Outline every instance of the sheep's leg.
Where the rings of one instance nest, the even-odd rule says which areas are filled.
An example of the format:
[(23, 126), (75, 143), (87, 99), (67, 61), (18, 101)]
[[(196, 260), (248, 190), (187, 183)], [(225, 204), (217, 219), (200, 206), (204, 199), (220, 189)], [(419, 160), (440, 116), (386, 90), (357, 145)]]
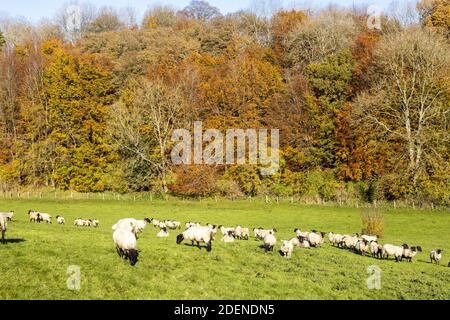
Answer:
[(5, 237), (4, 239), (5, 232), (6, 231), (2, 230), (2, 243), (5, 244)]

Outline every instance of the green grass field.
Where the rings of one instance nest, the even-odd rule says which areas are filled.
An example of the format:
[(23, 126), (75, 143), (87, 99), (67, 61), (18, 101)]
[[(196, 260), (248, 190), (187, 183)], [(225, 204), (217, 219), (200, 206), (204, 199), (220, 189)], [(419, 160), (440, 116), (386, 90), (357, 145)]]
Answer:
[[(385, 234), (382, 243), (421, 245), (424, 250), (412, 263), (381, 260), (360, 256), (349, 251), (332, 247), (327, 240), (322, 248), (295, 249), (292, 259), (282, 258), (278, 252), (280, 240), (293, 238), (295, 226), (305, 230), (314, 229), (344, 233), (361, 232), (360, 209), (290, 204), (269, 204), (245, 201), (203, 202), (164, 201), (145, 202), (69, 200), (56, 201), (40, 200), (0, 200), (0, 211), (15, 210), (15, 221), (9, 223), (6, 238), (10, 241), (5, 245), (0, 245), (0, 265), (2, 285), (0, 299), (304, 299), (450, 299), (450, 269), (446, 266), (450, 258), (450, 211), (431, 211), (395, 210), (385, 211)], [(134, 268), (118, 257), (113, 244), (111, 226), (119, 219), (124, 217), (174, 219), (184, 222), (189, 220), (233, 226), (237, 224), (249, 227), (276, 227), (278, 243), (275, 252), (266, 253), (259, 247), (261, 243), (253, 239), (227, 244), (221, 242), (218, 234), (211, 253), (184, 244), (176, 245), (175, 240), (178, 231), (172, 231), (169, 238), (161, 239), (156, 238), (157, 229), (148, 226), (137, 242), (141, 252), (138, 263)], [(67, 225), (63, 226), (29, 223), (27, 213), (29, 209), (65, 216)], [(67, 289), (67, 268), (71, 265), (81, 266), (81, 288), (78, 292)], [(381, 270), (381, 290), (367, 289), (367, 267), (376, 264)], [(77, 228), (72, 224), (76, 217), (100, 219), (99, 229)], [(444, 249), (443, 259), (440, 266), (429, 263), (428, 255), (431, 249)]]

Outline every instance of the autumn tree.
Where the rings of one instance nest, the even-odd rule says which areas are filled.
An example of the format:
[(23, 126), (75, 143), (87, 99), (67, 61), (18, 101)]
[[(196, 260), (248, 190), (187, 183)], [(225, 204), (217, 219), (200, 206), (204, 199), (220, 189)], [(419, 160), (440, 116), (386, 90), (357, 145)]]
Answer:
[(287, 36), (302, 23), (307, 19), (306, 15), (301, 11), (290, 10), (292, 11), (280, 11), (275, 14), (272, 18), (273, 42), (273, 48), (275, 53), (283, 66), (286, 66), (289, 61), (288, 56), (288, 48), (286, 46)]
[(424, 26), (439, 30), (445, 34), (448, 40), (450, 36), (450, 0), (422, 0), (417, 3), (417, 9), (419, 13), (421, 21)]
[(138, 172), (145, 177), (154, 173), (161, 182), (161, 190), (166, 193), (169, 189), (167, 180), (170, 166), (169, 155), (172, 133), (180, 124), (179, 112), (184, 102), (177, 89), (167, 87), (161, 80), (149, 81), (141, 78), (139, 82), (133, 81), (122, 96), (122, 100), (115, 104), (111, 110), (110, 132), (119, 151), (131, 160), (135, 167), (148, 168), (149, 172)]
[(415, 187), (420, 177), (427, 174), (425, 169), (443, 161), (442, 147), (446, 140), (448, 117), (448, 98), (449, 88), (448, 73), (450, 65), (450, 58), (448, 44), (439, 36), (429, 31), (418, 28), (410, 28), (401, 32), (385, 36), (380, 42), (375, 51), (375, 68), (372, 72), (372, 84), (369, 94), (361, 95), (358, 100), (360, 111), (367, 121), (373, 124), (373, 128), (385, 133), (393, 140), (401, 143), (403, 151), (401, 155), (407, 165), (407, 172), (411, 182)]
[(46, 133), (43, 140), (37, 141), (37, 143), (45, 146), (46, 157), (54, 159), (50, 174), (55, 187), (80, 191), (103, 191), (107, 187), (105, 178), (111, 158), (111, 151), (106, 134), (106, 118), (108, 107), (112, 102), (113, 88), (111, 84), (111, 78), (108, 61), (89, 55), (80, 55), (72, 53), (57, 43), (51, 43), (43, 48), (49, 60), (49, 64), (45, 67), (43, 75), (43, 94), (46, 102), (41, 112), (47, 113), (47, 124), (43, 127), (39, 125)]
[(333, 10), (323, 12), (318, 16), (313, 19), (309, 19), (303, 24), (299, 25), (287, 36), (286, 45), (289, 50), (289, 55), (293, 64), (305, 67), (310, 63), (323, 61), (328, 55), (338, 53), (342, 50), (350, 47), (354, 40), (354, 36), (357, 31), (357, 26), (350, 13)]
[(197, 0), (192, 0), (183, 10), (178, 13), (181, 15), (189, 19), (205, 20), (209, 20), (216, 17), (220, 16), (221, 14), (219, 9), (210, 5), (207, 1)]

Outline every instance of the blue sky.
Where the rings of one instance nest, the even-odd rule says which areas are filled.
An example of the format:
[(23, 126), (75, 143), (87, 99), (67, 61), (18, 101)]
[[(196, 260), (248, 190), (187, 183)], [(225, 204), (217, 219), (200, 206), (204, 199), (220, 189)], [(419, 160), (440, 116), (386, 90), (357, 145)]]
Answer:
[[(53, 17), (56, 11), (64, 4), (71, 1), (63, 0), (0, 0), (0, 14), (6, 14), (14, 17), (19, 16), (23, 16), (31, 22), (36, 22), (45, 17), (49, 18)], [(109, 6), (121, 8), (129, 6), (136, 8), (139, 14), (142, 15), (148, 7), (157, 4), (166, 4), (171, 5), (177, 8), (182, 8), (188, 4), (191, 0), (80, 0), (79, 3), (84, 2), (89, 2), (94, 4), (98, 7), (105, 6)], [(400, 0), (306, 0), (275, 0), (282, 2), (284, 6), (288, 7), (297, 6), (321, 6), (333, 3), (345, 6), (356, 4), (377, 4), (385, 8), (392, 2)], [(224, 13), (233, 12), (242, 9), (248, 9), (255, 0), (208, 0), (209, 3), (219, 8)]]

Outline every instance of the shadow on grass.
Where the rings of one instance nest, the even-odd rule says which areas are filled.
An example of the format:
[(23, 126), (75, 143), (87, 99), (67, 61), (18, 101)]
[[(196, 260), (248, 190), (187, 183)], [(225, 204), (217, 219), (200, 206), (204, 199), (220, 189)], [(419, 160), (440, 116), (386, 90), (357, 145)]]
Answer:
[(14, 243), (21, 243), (27, 241), (23, 239), (5, 239), (5, 244)]

